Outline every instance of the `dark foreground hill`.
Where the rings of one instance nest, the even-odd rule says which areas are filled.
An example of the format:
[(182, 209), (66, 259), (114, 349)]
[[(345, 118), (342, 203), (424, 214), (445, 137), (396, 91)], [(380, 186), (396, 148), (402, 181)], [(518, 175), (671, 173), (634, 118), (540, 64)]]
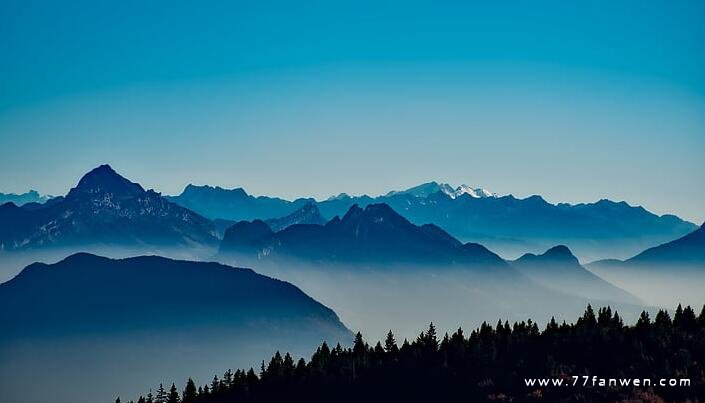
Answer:
[[(215, 263), (179, 261), (158, 257), (140, 257), (115, 260), (87, 254), (75, 254), (56, 264), (37, 263), (29, 266), (13, 279), (0, 285), (0, 323), (4, 324), (0, 338), (0, 389), (8, 402), (56, 402), (95, 401), (114, 390), (136, 388), (139, 378), (156, 378), (167, 367), (176, 377), (235, 360), (251, 366), (260, 357), (286, 345), (304, 355), (323, 340), (350, 341), (351, 335), (333, 311), (320, 304), (291, 284), (260, 275), (251, 270), (234, 268)], [(54, 371), (46, 376), (35, 376), (43, 368)], [(76, 384), (85, 384), (86, 391), (75, 390)]]
[(485, 323), (466, 336), (460, 328), (451, 335), (439, 336), (433, 325), (411, 342), (398, 343), (391, 331), (384, 342), (369, 346), (358, 333), (352, 348), (322, 344), (308, 361), (277, 353), (257, 373), (253, 369), (226, 372), (222, 378), (215, 377), (211, 382), (199, 387), (189, 380), (183, 388), (154, 388), (155, 393), (138, 399), (140, 403), (152, 401), (177, 401), (181, 397), (184, 403), (217, 403), (294, 401), (317, 402), (449, 402), (453, 401), (552, 402), (661, 401), (702, 401), (705, 397), (705, 347), (702, 342), (705, 335), (705, 307), (698, 317), (692, 308), (679, 306), (672, 317), (662, 310), (652, 319), (645, 311), (634, 326), (625, 326), (620, 316), (609, 308), (601, 308), (596, 314), (590, 306), (574, 324), (550, 322), (542, 332), (532, 320), (512, 324), (500, 321), (494, 326)]

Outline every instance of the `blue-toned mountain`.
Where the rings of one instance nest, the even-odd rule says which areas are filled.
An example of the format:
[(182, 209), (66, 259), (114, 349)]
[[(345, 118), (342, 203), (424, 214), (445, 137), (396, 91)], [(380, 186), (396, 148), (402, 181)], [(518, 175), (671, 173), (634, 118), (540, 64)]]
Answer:
[[(264, 276), (247, 269), (235, 268), (216, 263), (181, 261), (154, 256), (146, 256), (115, 260), (80, 252), (54, 264), (35, 263), (27, 267), (16, 277), (0, 286), (0, 322), (4, 324), (0, 339), (0, 387), (5, 401), (20, 402), (57, 401), (61, 402), (98, 401), (117, 392), (132, 395), (140, 391), (145, 379), (158, 380), (165, 368), (169, 368), (169, 383), (192, 375), (206, 381), (213, 367), (226, 369), (230, 366), (257, 366), (261, 358), (279, 349), (302, 355), (310, 354), (321, 341), (348, 343), (352, 336), (333, 311), (319, 303), (291, 284)], [(48, 376), (35, 375), (45, 370)]]
[(55, 198), (42, 205), (28, 205), (19, 207), (11, 203), (0, 206), (0, 250), (10, 250), (55, 247), (95, 245), (164, 245), (171, 246), (212, 245), (216, 243), (215, 229), (211, 221), (192, 211), (170, 202), (152, 190), (144, 190), (139, 184), (131, 182), (118, 174), (109, 165), (101, 165), (82, 177), (77, 186), (70, 190), (65, 197)]

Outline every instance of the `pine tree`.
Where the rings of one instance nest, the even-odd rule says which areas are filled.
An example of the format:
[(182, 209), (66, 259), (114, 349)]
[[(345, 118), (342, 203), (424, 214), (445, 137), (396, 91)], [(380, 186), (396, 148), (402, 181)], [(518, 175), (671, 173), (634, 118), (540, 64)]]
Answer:
[(196, 388), (196, 386), (192, 378), (188, 378), (185, 388), (183, 392), (183, 403), (187, 403), (195, 401), (198, 396), (198, 392)]
[(287, 352), (285, 355), (283, 362), (282, 374), (285, 376), (291, 376), (294, 372), (295, 368), (293, 359), (291, 355)]
[(364, 355), (366, 351), (365, 344), (363, 340), (362, 335), (359, 331), (355, 337), (353, 348), (353, 351), (354, 355), (360, 357)]
[(673, 325), (678, 328), (682, 328), (683, 320), (683, 309), (681, 305), (682, 304), (679, 304), (674, 314), (673, 319)]
[(163, 386), (164, 385), (160, 383), (160, 385), (155, 396), (154, 401), (156, 403), (166, 403), (167, 401), (167, 393)]
[(671, 326), (672, 322), (670, 316), (667, 311), (663, 310), (659, 310), (654, 321), (655, 325), (661, 328), (667, 328)]
[(115, 402), (116, 403), (121, 403), (120, 397), (118, 396)]
[(438, 349), (438, 343), (436, 331), (435, 327), (432, 322), (430, 324), (424, 340), (424, 345), (428, 348), (434, 351)]
[(304, 359), (300, 358), (297, 363), (296, 366), (295, 371), (295, 375), (298, 377), (303, 377), (306, 371), (306, 363)]
[(174, 383), (173, 382), (169, 392), (167, 396), (167, 403), (179, 403), (180, 401), (180, 397), (176, 387)]
[(384, 348), (387, 353), (395, 354), (398, 353), (398, 348), (393, 334), (391, 330), (389, 330), (385, 340), (385, 344)]
[(220, 389), (220, 383), (218, 378), (216, 374), (212, 380), (210, 389), (212, 394), (216, 394), (219, 393)]
[(259, 381), (259, 379), (255, 373), (253, 368), (251, 367), (248, 371), (246, 377), (247, 384), (251, 386), (255, 384)]
[(589, 303), (582, 317), (578, 319), (577, 324), (578, 326), (589, 327), (594, 327), (597, 323), (597, 321), (592, 307)]
[(636, 328), (639, 329), (647, 329), (649, 328), (651, 324), (651, 320), (649, 316), (648, 312), (644, 311), (643, 310), (636, 324)]

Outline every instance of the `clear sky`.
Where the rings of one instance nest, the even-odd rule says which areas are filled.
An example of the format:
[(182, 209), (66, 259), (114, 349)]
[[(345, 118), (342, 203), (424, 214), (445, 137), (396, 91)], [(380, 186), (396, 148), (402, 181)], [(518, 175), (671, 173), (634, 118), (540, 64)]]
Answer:
[(551, 202), (586, 202), (606, 198), (638, 204), (658, 213), (670, 212), (700, 223), (705, 214), (705, 1), (589, 1), (579, 6), (563, 1), (478, 2), (248, 1), (203, 2), (145, 1), (114, 2), (5, 0), (0, 3), (0, 192), (21, 192), (33, 188), (48, 194), (64, 194), (88, 169), (105, 162), (134, 181), (167, 194), (177, 193), (188, 183), (244, 187), (251, 193), (288, 197), (305, 196), (327, 197), (340, 192), (377, 194), (431, 180), (482, 186), (500, 194), (541, 195)]

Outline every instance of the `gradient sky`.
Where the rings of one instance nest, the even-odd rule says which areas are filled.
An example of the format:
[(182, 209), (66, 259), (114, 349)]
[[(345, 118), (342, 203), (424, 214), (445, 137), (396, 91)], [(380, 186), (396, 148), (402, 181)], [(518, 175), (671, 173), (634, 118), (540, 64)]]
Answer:
[(288, 197), (311, 196), (322, 198), (341, 192), (377, 194), (432, 180), (483, 186), (499, 194), (540, 195), (553, 202), (586, 202), (607, 198), (638, 204), (658, 213), (674, 213), (699, 223), (705, 218), (705, 1), (591, 1), (579, 6), (563, 1), (484, 2), (493, 6), (459, 2), (320, 2), (226, 1), (201, 7), (173, 1), (113, 1), (0, 1), (0, 192), (22, 192), (32, 188), (48, 194), (64, 194), (89, 168), (107, 162), (125, 176), (164, 193), (177, 193), (188, 183), (244, 187), (251, 193)]

